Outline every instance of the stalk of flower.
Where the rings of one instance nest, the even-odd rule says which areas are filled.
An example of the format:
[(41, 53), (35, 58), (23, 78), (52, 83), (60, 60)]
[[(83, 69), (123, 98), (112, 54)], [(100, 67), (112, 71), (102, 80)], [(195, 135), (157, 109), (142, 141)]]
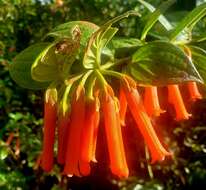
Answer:
[(44, 171), (49, 172), (53, 168), (54, 156), (54, 150), (55, 130), (56, 126), (57, 110), (57, 92), (55, 88), (51, 88), (46, 90), (45, 98), (44, 111), (44, 130), (43, 149), (41, 159), (41, 166)]
[[(70, 123), (68, 136), (66, 146), (67, 146), (66, 155), (66, 159), (63, 174), (65, 174), (71, 176), (75, 175), (77, 176), (81, 176), (79, 169), (80, 148), (81, 144), (81, 139), (82, 129), (84, 125), (85, 115), (85, 91), (83, 86), (79, 84), (72, 98), (71, 107)], [(88, 170), (88, 167), (85, 169)]]
[(187, 83), (189, 94), (191, 101), (196, 101), (198, 99), (202, 99), (202, 96), (198, 89), (198, 87), (196, 83), (197, 82), (189, 82)]
[(120, 86), (119, 94), (119, 98), (120, 108), (119, 112), (120, 116), (120, 121), (122, 126), (125, 126), (125, 119), (127, 108), (127, 101), (122, 88)]
[(146, 143), (150, 151), (152, 160), (151, 162), (153, 163), (157, 161), (161, 161), (165, 159), (165, 156), (167, 156), (171, 155), (162, 145), (159, 140), (154, 130), (150, 119), (144, 107), (143, 102), (136, 88), (136, 85), (134, 81), (130, 78), (124, 78), (123, 86), (124, 90), (127, 100), (129, 108), (136, 123), (138, 128), (143, 136)]
[(147, 86), (149, 87), (145, 87), (144, 100), (144, 106), (147, 112), (147, 113), (150, 117), (153, 116), (160, 116), (160, 114), (166, 112), (164, 111), (160, 108), (160, 106), (158, 96), (157, 87), (153, 86)]
[(188, 113), (185, 107), (182, 96), (181, 95), (178, 85), (174, 85), (176, 84), (172, 85), (169, 85), (167, 86), (168, 90), (168, 99), (169, 103), (171, 103), (174, 107), (176, 114), (176, 120), (178, 121), (183, 120), (187, 120), (192, 115)]
[[(128, 177), (129, 173), (128, 168), (126, 161), (123, 142), (121, 131), (120, 120), (119, 111), (117, 107), (116, 101), (115, 101), (113, 93), (107, 92), (109, 91), (104, 91), (102, 94), (101, 98), (102, 102), (102, 109), (104, 116), (104, 123), (106, 135), (107, 143), (109, 153), (110, 163), (111, 172), (119, 177)], [(111, 88), (110, 91), (112, 91)]]

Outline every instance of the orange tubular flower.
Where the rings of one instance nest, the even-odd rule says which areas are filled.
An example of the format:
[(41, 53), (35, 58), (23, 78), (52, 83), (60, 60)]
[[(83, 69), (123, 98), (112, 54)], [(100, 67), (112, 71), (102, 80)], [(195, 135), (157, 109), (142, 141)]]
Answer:
[[(73, 97), (71, 108), (70, 123), (68, 136), (67, 143), (66, 158), (65, 165), (63, 173), (67, 175), (74, 176), (72, 175), (81, 176), (81, 174), (79, 170), (80, 147), (81, 147), (81, 136), (85, 118), (85, 92), (83, 87), (82, 86), (78, 86), (75, 94)], [(89, 163), (88, 165), (87, 165), (83, 168), (84, 172), (85, 173), (89, 173), (90, 169)], [(78, 90), (79, 94), (77, 92)], [(87, 172), (85, 172), (86, 169)]]
[(189, 92), (190, 97), (192, 101), (196, 101), (198, 99), (202, 99), (202, 96), (199, 91), (197, 86), (196, 82), (188, 82), (187, 84)]
[(58, 147), (57, 162), (60, 164), (64, 164), (65, 162), (66, 147), (67, 137), (69, 129), (68, 130), (69, 126), (69, 120), (70, 122), (69, 114), (68, 114), (63, 115), (63, 113), (61, 113), (58, 124)]
[(82, 137), (81, 148), (80, 153), (81, 151), (80, 158), (80, 170), (83, 175), (87, 175), (90, 173), (90, 169), (85, 171), (84, 170), (85, 164), (87, 169), (88, 164), (89, 166), (90, 161), (96, 160), (94, 154), (96, 145), (96, 140), (97, 136), (96, 131), (99, 124), (99, 105), (97, 105), (97, 98), (94, 100), (88, 101), (86, 105), (86, 110), (87, 110), (85, 114), (85, 123), (84, 127), (82, 131)]
[(120, 87), (119, 97), (120, 107), (119, 113), (120, 115), (120, 121), (122, 126), (125, 126), (125, 119), (127, 108), (127, 101), (122, 88)]
[(164, 113), (164, 111), (160, 108), (158, 96), (157, 91), (157, 87), (153, 86), (149, 86), (151, 87), (145, 87), (144, 104), (144, 106), (146, 110), (148, 115), (151, 116), (158, 116), (162, 113)]
[(49, 172), (53, 168), (54, 156), (54, 149), (55, 132), (57, 113), (57, 104), (56, 106), (57, 100), (57, 93), (56, 89), (48, 89), (46, 92), (45, 98), (44, 111), (44, 132), (43, 149), (41, 159), (41, 167), (42, 167), (44, 171)]
[(127, 100), (129, 108), (136, 123), (138, 128), (143, 136), (150, 151), (152, 160), (151, 162), (153, 163), (157, 161), (161, 161), (164, 160), (165, 156), (171, 155), (170, 153), (166, 151), (160, 142), (155, 132), (151, 123), (151, 121), (147, 114), (145, 109), (141, 98), (136, 88), (136, 85), (132, 86), (129, 85), (127, 80), (126, 79), (126, 83), (124, 86), (124, 90)]
[(102, 106), (104, 117), (105, 129), (107, 141), (108, 151), (109, 151), (110, 165), (112, 173), (118, 176), (119, 177), (128, 177), (129, 173), (128, 168), (126, 161), (122, 136), (120, 122), (119, 110), (117, 108), (117, 103), (114, 98), (112, 94), (111, 96), (108, 92), (105, 92), (102, 97)]
[(178, 121), (182, 120), (189, 119), (189, 117), (192, 115), (188, 113), (185, 107), (180, 91), (178, 85), (168, 85), (168, 101), (174, 106), (176, 113), (176, 120)]

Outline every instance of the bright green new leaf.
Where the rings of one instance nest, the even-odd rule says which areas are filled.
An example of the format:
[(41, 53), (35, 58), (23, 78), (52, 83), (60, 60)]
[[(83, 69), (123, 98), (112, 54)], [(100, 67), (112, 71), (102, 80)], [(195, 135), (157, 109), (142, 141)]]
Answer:
[(119, 16), (112, 19), (99, 28), (96, 32), (92, 34), (87, 45), (83, 60), (83, 64), (85, 68), (90, 69), (95, 67), (99, 67), (101, 64), (101, 56), (102, 50), (112, 38), (118, 30), (119, 29), (111, 27), (112, 24), (122, 19), (131, 15), (140, 15), (135, 11), (129, 11)]
[(15, 57), (14, 61), (10, 66), (9, 70), (12, 78), (16, 83), (22, 87), (30, 89), (42, 89), (46, 88), (49, 84), (48, 82), (39, 82), (32, 79), (31, 73), (31, 69), (32, 65), (35, 61), (41, 57), (42, 52), (44, 52), (51, 44), (52, 43), (48, 43), (44, 42), (45, 43), (41, 43), (35, 44), (27, 48), (20, 53)]
[(144, 46), (138, 49), (136, 53), (132, 56), (132, 63), (128, 65), (128, 69), (131, 74), (138, 82), (142, 84), (158, 85), (165, 85), (173, 83), (181, 83), (185, 81), (192, 81), (203, 82), (199, 74), (191, 61), (183, 51), (178, 47), (170, 43), (161, 41), (157, 41), (155, 42), (151, 42)]
[(184, 17), (182, 21), (178, 23), (174, 30), (170, 35), (170, 37), (169, 37), (171, 41), (174, 41), (179, 34), (184, 30), (187, 28), (189, 28), (191, 31), (192, 29), (197, 22), (206, 15), (206, 3), (204, 3), (194, 9), (190, 12), (188, 14), (186, 17)]
[[(170, 23), (167, 19), (165, 19), (167, 18), (162, 15), (161, 14), (158, 18), (159, 22), (164, 26), (167, 31), (168, 29), (168, 31), (172, 29), (173, 27)], [(143, 0), (138, 0), (138, 2), (139, 2), (146, 7), (149, 11), (154, 12), (156, 8), (154, 6), (147, 2)]]
[(145, 26), (142, 32), (141, 39), (142, 40), (143, 40), (147, 37), (146, 36), (149, 31), (158, 20), (161, 15), (162, 14), (176, 1), (174, 0), (169, 0), (167, 1), (162, 3), (155, 11), (150, 14)]
[(205, 83), (206, 83), (206, 51), (203, 49), (199, 47), (195, 46), (189, 46), (190, 49), (192, 53), (192, 60), (195, 66), (202, 77)]

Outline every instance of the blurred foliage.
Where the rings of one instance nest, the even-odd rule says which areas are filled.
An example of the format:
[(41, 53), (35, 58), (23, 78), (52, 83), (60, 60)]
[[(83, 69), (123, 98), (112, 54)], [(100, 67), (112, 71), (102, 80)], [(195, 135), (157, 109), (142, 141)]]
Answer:
[[(139, 147), (138, 152), (131, 153), (133, 161), (132, 176), (126, 180), (117, 180), (109, 174), (108, 169), (104, 165), (94, 169), (92, 175), (88, 177), (78, 178), (74, 177), (68, 180), (60, 177), (58, 167), (50, 174), (46, 174), (41, 171), (42, 170), (34, 167), (41, 150), (42, 132), (42, 110), (43, 104), (42, 100), (43, 92), (28, 91), (17, 86), (11, 79), (8, 72), (8, 66), (12, 61), (16, 54), (29, 45), (41, 40), (41, 37), (55, 26), (68, 21), (77, 20), (85, 20), (100, 24), (111, 18), (131, 9), (137, 10), (143, 15), (142, 19), (130, 18), (119, 23), (120, 30), (117, 35), (134, 36), (138, 37), (143, 26), (144, 17), (148, 11), (135, 0), (90, 0), (86, 1), (82, 0), (68, 0), (63, 1), (63, 5), (57, 1), (17, 0), (0, 0), (0, 190), (27, 189), (50, 189), (54, 190), (63, 189), (114, 189), (155, 190), (172, 189), (206, 189), (206, 100), (200, 100), (188, 109), (193, 113), (193, 117), (188, 121), (180, 123), (175, 122), (170, 115), (166, 115), (160, 118), (157, 122), (159, 132), (167, 136), (167, 141), (174, 155), (172, 160), (160, 164), (150, 165), (150, 163), (145, 161), (145, 153), (144, 148)], [(195, 5), (203, 1), (191, 1), (183, 0), (177, 2), (168, 12), (167, 17), (172, 20), (174, 25), (187, 11), (193, 9)], [(205, 33), (206, 18), (203, 18), (194, 29), (194, 33)], [(163, 1), (161, 0), (147, 0), (156, 7)], [(162, 30), (161, 25), (156, 24), (153, 30)], [(8, 139), (12, 133), (14, 135), (12, 141), (8, 144)], [(205, 44), (200, 42), (201, 46), (206, 49)]]

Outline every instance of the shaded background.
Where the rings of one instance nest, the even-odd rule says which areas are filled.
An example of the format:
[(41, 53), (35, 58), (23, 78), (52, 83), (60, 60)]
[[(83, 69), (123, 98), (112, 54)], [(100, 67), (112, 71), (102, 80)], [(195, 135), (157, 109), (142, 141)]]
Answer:
[[(110, 174), (107, 162), (107, 160), (93, 167), (91, 176), (80, 178), (73, 177), (69, 179), (60, 177), (60, 168), (55, 166), (54, 171), (49, 174), (44, 173), (40, 168), (36, 168), (36, 162), (41, 150), (42, 134), (42, 129), (43, 91), (30, 91), (19, 87), (11, 80), (8, 70), (8, 66), (17, 53), (30, 45), (40, 41), (45, 34), (54, 27), (62, 23), (74, 20), (86, 20), (99, 25), (112, 18), (128, 10), (135, 9), (142, 13), (143, 17), (139, 19), (135, 17), (123, 20), (117, 25), (120, 29), (117, 35), (124, 36), (128, 36), (139, 37), (144, 21), (145, 15), (149, 12), (135, 0), (68, 0), (61, 1), (11, 0), (0, 0), (0, 190), (11, 190), (15, 189), (20, 190), (32, 189), (37, 190), (43, 189), (47, 190), (70, 189), (99, 189), (145, 190), (180, 189), (206, 189), (206, 100), (201, 100), (190, 106), (187, 100), (188, 109), (194, 116), (188, 121), (176, 123), (173, 118), (172, 110), (170, 110), (156, 121), (156, 130), (166, 143), (170, 150), (174, 152), (174, 156), (172, 160), (166, 160), (164, 163), (151, 165), (145, 158), (145, 151), (143, 141), (141, 135), (134, 136), (132, 131), (126, 131), (130, 136), (126, 139), (127, 145), (130, 149), (126, 152), (129, 156), (131, 176), (126, 180), (119, 180)], [(178, 21), (189, 11), (193, 9), (196, 5), (205, 1), (191, 0), (181, 0), (171, 7), (166, 16), (174, 23)], [(206, 25), (206, 17), (197, 26), (194, 31), (205, 31)], [(108, 153), (101, 151), (104, 146), (100, 142), (98, 157), (103, 157)], [(156, 7), (163, 1), (161, 0), (147, 0)], [(152, 32), (155, 33), (163, 30), (159, 24), (156, 24)], [(15, 136), (9, 145), (5, 144), (12, 133)], [(137, 141), (142, 143), (136, 144)], [(101, 142), (105, 142), (103, 138)]]

